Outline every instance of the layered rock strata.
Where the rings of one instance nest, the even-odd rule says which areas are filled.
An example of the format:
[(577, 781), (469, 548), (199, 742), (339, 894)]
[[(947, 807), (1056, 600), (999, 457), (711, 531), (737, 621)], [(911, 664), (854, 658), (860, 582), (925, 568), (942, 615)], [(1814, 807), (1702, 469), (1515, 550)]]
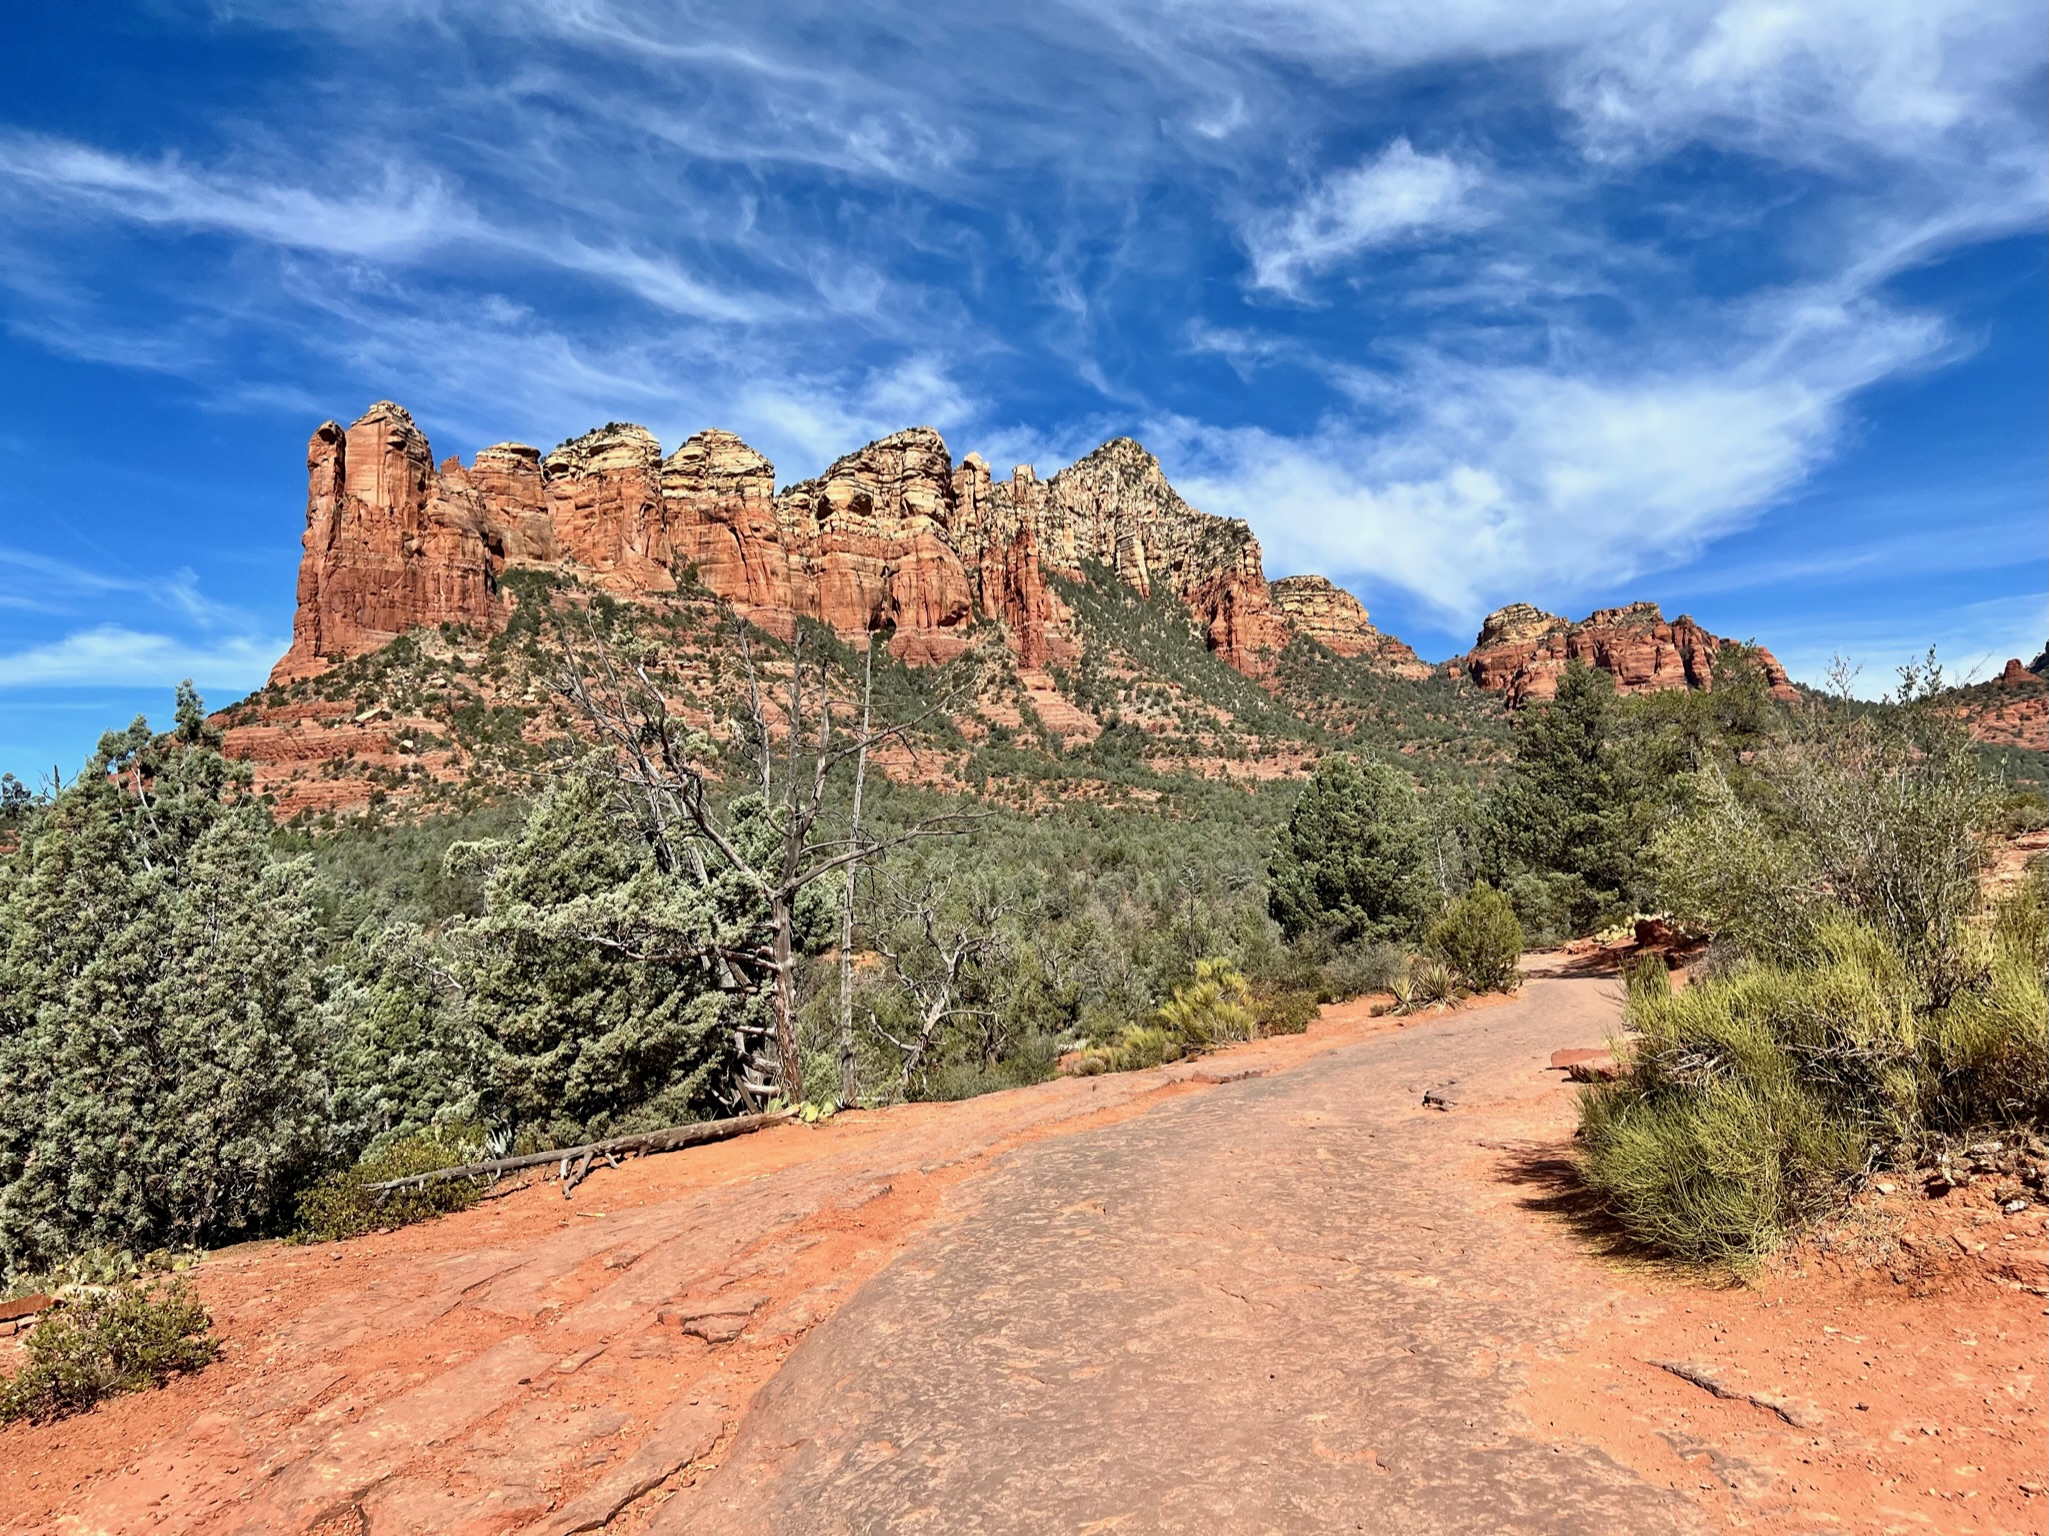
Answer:
[[(380, 401), (348, 428), (323, 423), (308, 446), (309, 498), (293, 644), (271, 674), (279, 684), (316, 674), (337, 661), (377, 649), (408, 629), (454, 622), (488, 632), (503, 625), (509, 609), (499, 581), (507, 567), (558, 567), (624, 597), (669, 592), (691, 578), (765, 626), (787, 634), (798, 618), (817, 619), (849, 638), (888, 629), (896, 653), (917, 664), (958, 657), (978, 623), (997, 622), (1028, 669), (1071, 658), (1077, 649), (1048, 572), (1076, 577), (1099, 565), (1146, 595), (1165, 591), (1188, 606), (1192, 627), (1223, 660), (1255, 677), (1268, 672), (1291, 632), (1263, 577), (1259, 545), (1245, 522), (1200, 513), (1173, 491), (1156, 459), (1130, 438), (1118, 438), (1043, 482), (1028, 465), (997, 482), (977, 454), (955, 465), (940, 434), (926, 427), (899, 432), (838, 460), (819, 477), (776, 491), (773, 464), (728, 431), (701, 431), (665, 458), (656, 437), (637, 425), (613, 422), (547, 452), (510, 442), (435, 467), (427, 440), (403, 407)], [(1407, 648), (1391, 641), (1394, 663), (1414, 662)]]
[[(1565, 668), (1574, 660), (1611, 674), (1620, 692), (1641, 693), (1680, 687), (1710, 689), (1719, 653), (1735, 643), (1711, 634), (1686, 615), (1668, 623), (1656, 603), (1640, 602), (1601, 610), (1578, 622), (1518, 602), (1487, 616), (1470, 652), (1445, 664), (1447, 672), (1503, 694), (1511, 707), (1554, 697)], [(1768, 650), (1753, 650), (1772, 694), (1787, 701), (1799, 698), (1783, 668)]]
[(1371, 622), (1369, 612), (1356, 597), (1320, 575), (1283, 577), (1269, 587), (1273, 606), (1295, 633), (1313, 640), (1338, 655), (1350, 658), (1364, 657), (1381, 663), (1391, 672), (1417, 679), (1428, 677), (1433, 670), (1407, 644), (1378, 630)]

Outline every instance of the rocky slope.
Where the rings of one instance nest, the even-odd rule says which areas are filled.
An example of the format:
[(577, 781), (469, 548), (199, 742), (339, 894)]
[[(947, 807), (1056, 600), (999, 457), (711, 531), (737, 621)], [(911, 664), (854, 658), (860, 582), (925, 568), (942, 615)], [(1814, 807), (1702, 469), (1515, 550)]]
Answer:
[[(1720, 652), (1736, 643), (1711, 634), (1686, 615), (1668, 622), (1655, 602), (1636, 602), (1623, 607), (1598, 610), (1577, 623), (1522, 602), (1500, 609), (1486, 617), (1470, 652), (1445, 664), (1448, 674), (1466, 677), (1482, 688), (1502, 693), (1511, 707), (1553, 697), (1567, 665), (1574, 660), (1610, 673), (1622, 693), (1643, 693), (1678, 687), (1710, 689)], [(1774, 696), (1790, 701), (1800, 697), (1771, 651), (1758, 647), (1752, 651)]]
[[(1724, 642), (1685, 617), (1668, 624), (1654, 604), (1604, 610), (1577, 624), (1523, 604), (1490, 615), (1471, 653), (1436, 669), (1375, 625), (1359, 600), (1318, 575), (1267, 582), (1251, 528), (1192, 508), (1138, 442), (1118, 437), (1045, 480), (1026, 464), (999, 480), (976, 453), (956, 462), (937, 431), (912, 427), (845, 455), (816, 477), (778, 490), (772, 463), (729, 431), (700, 431), (668, 454), (644, 427), (610, 422), (551, 451), (506, 442), (436, 465), (428, 441), (402, 406), (380, 401), (349, 427), (325, 422), (308, 444), (309, 495), (293, 642), (263, 691), (224, 713), (229, 750), (250, 761), (281, 814), (323, 816), (400, 803), (459, 806), (527, 785), (576, 726), (553, 693), (561, 646), (543, 633), (601, 595), (657, 656), (676, 707), (709, 724), (738, 706), (728, 621), (736, 613), (781, 636), (814, 619), (849, 640), (886, 633), (895, 667), (938, 672), (889, 684), (948, 722), (908, 768), (929, 783), (985, 788), (999, 777), (1020, 796), (1142, 793), (1148, 772), (1265, 779), (1297, 775), (1323, 751), (1356, 746), (1489, 770), (1508, 753), (1504, 708), (1550, 697), (1569, 659), (1610, 670), (1625, 692), (1710, 685)], [(1793, 696), (1782, 668), (1756, 652), (1776, 693)]]
[(1957, 713), (1975, 739), (1989, 746), (2017, 748), (2028, 752), (2049, 753), (2049, 651), (2032, 665), (2024, 665), (2017, 657), (2009, 660), (1998, 678), (1956, 689)]

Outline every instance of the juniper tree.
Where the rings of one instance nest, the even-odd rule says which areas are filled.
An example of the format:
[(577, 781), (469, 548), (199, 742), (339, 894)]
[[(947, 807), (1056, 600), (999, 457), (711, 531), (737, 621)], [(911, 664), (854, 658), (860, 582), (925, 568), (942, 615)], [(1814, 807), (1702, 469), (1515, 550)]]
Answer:
[[(488, 1046), (487, 1097), (493, 1118), (555, 1144), (572, 1144), (624, 1129), (692, 1120), (720, 1101), (731, 1073), (734, 1027), (761, 1009), (752, 994), (725, 986), (718, 957), (724, 949), (762, 943), (763, 914), (754, 893), (730, 874), (700, 882), (669, 878), (651, 846), (621, 816), (603, 781), (572, 772), (544, 791), (517, 837), (495, 845), (458, 845), (450, 857), (488, 866), (485, 915), (450, 927), (445, 946), (464, 1007)], [(815, 905), (803, 913), (807, 932), (822, 928), (826, 913)]]
[(130, 1249), (215, 1242), (265, 1226), (324, 1152), (327, 1086), (310, 982), (313, 932), (304, 865), (269, 860), (270, 815), (252, 795), (247, 768), (228, 762), (190, 684), (179, 689), (176, 731), (157, 738), (144, 719), (104, 736), (85, 771), (26, 822), (20, 843), (0, 867), (0, 1260), (17, 1273), (93, 1245)]
[(1269, 911), (1290, 940), (1322, 928), (1342, 942), (1400, 939), (1412, 936), (1430, 908), (1432, 888), (1427, 866), (1426, 829), (1410, 778), (1389, 765), (1333, 755), (1321, 761), (1276, 842), (1269, 864)]

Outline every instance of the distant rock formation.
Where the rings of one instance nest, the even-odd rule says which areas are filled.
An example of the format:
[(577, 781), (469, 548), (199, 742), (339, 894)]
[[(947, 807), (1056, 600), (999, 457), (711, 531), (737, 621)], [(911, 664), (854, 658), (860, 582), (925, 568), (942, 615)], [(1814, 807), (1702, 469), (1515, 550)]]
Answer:
[(1318, 574), (1285, 577), (1270, 586), (1271, 602), (1296, 634), (1312, 639), (1338, 655), (1350, 658), (1365, 657), (1380, 662), (1396, 674), (1420, 680), (1434, 671), (1407, 644), (1376, 629), (1367, 610), (1356, 597)]
[[(1503, 694), (1511, 708), (1553, 697), (1567, 665), (1575, 660), (1611, 674), (1622, 693), (1642, 693), (1674, 688), (1711, 689), (1715, 663), (1723, 648), (1734, 643), (1709, 633), (1686, 615), (1668, 623), (1656, 603), (1640, 602), (1601, 610), (1578, 622), (1517, 602), (1486, 617), (1471, 651), (1445, 664), (1447, 672)], [(1754, 651), (1773, 696), (1789, 701), (1799, 697), (1780, 663), (1761, 646)]]
[[(308, 445), (309, 498), (292, 647), (273, 669), (272, 682), (287, 683), (378, 648), (412, 628), (454, 623), (492, 632), (510, 613), (500, 580), (508, 567), (560, 567), (623, 597), (671, 592), (690, 577), (762, 625), (786, 634), (798, 618), (818, 619), (848, 638), (889, 629), (894, 651), (914, 664), (942, 662), (962, 654), (977, 623), (997, 622), (1028, 669), (1073, 657), (1077, 649), (1047, 573), (1076, 577), (1099, 564), (1142, 593), (1166, 592), (1187, 605), (1194, 630), (1227, 663), (1256, 678), (1268, 674), (1293, 631), (1263, 577), (1259, 544), (1245, 522), (1202, 514), (1173, 491), (1156, 459), (1131, 438), (1117, 438), (1044, 482), (1026, 465), (999, 483), (976, 454), (955, 465), (941, 436), (928, 427), (897, 432), (835, 462), (822, 476), (776, 491), (773, 464), (728, 431), (701, 431), (665, 458), (655, 437), (640, 426), (612, 422), (546, 453), (510, 442), (435, 467), (427, 440), (403, 407), (380, 401), (347, 429), (325, 422)], [(1330, 587), (1340, 602), (1307, 603), (1302, 621), (1401, 671), (1421, 665), (1407, 647), (1373, 630), (1354, 600)]]

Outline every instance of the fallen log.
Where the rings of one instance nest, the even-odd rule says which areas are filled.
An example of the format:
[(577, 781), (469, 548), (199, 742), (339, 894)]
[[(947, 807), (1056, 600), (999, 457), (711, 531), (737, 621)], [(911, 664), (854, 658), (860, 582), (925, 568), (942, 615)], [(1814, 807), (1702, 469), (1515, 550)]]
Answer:
[(576, 1177), (579, 1181), (595, 1156), (603, 1156), (615, 1166), (619, 1155), (649, 1155), (720, 1141), (791, 1120), (788, 1113), (765, 1113), (671, 1127), (649, 1132), (628, 1134), (577, 1147), (509, 1156), (445, 1168), (366, 1185), (367, 1189), (382, 1196), (398, 1190), (459, 1178), (496, 1178), (504, 1173), (559, 1162), (565, 1179), (565, 1198), (575, 1182), (567, 1177), (575, 1159), (582, 1159)]

